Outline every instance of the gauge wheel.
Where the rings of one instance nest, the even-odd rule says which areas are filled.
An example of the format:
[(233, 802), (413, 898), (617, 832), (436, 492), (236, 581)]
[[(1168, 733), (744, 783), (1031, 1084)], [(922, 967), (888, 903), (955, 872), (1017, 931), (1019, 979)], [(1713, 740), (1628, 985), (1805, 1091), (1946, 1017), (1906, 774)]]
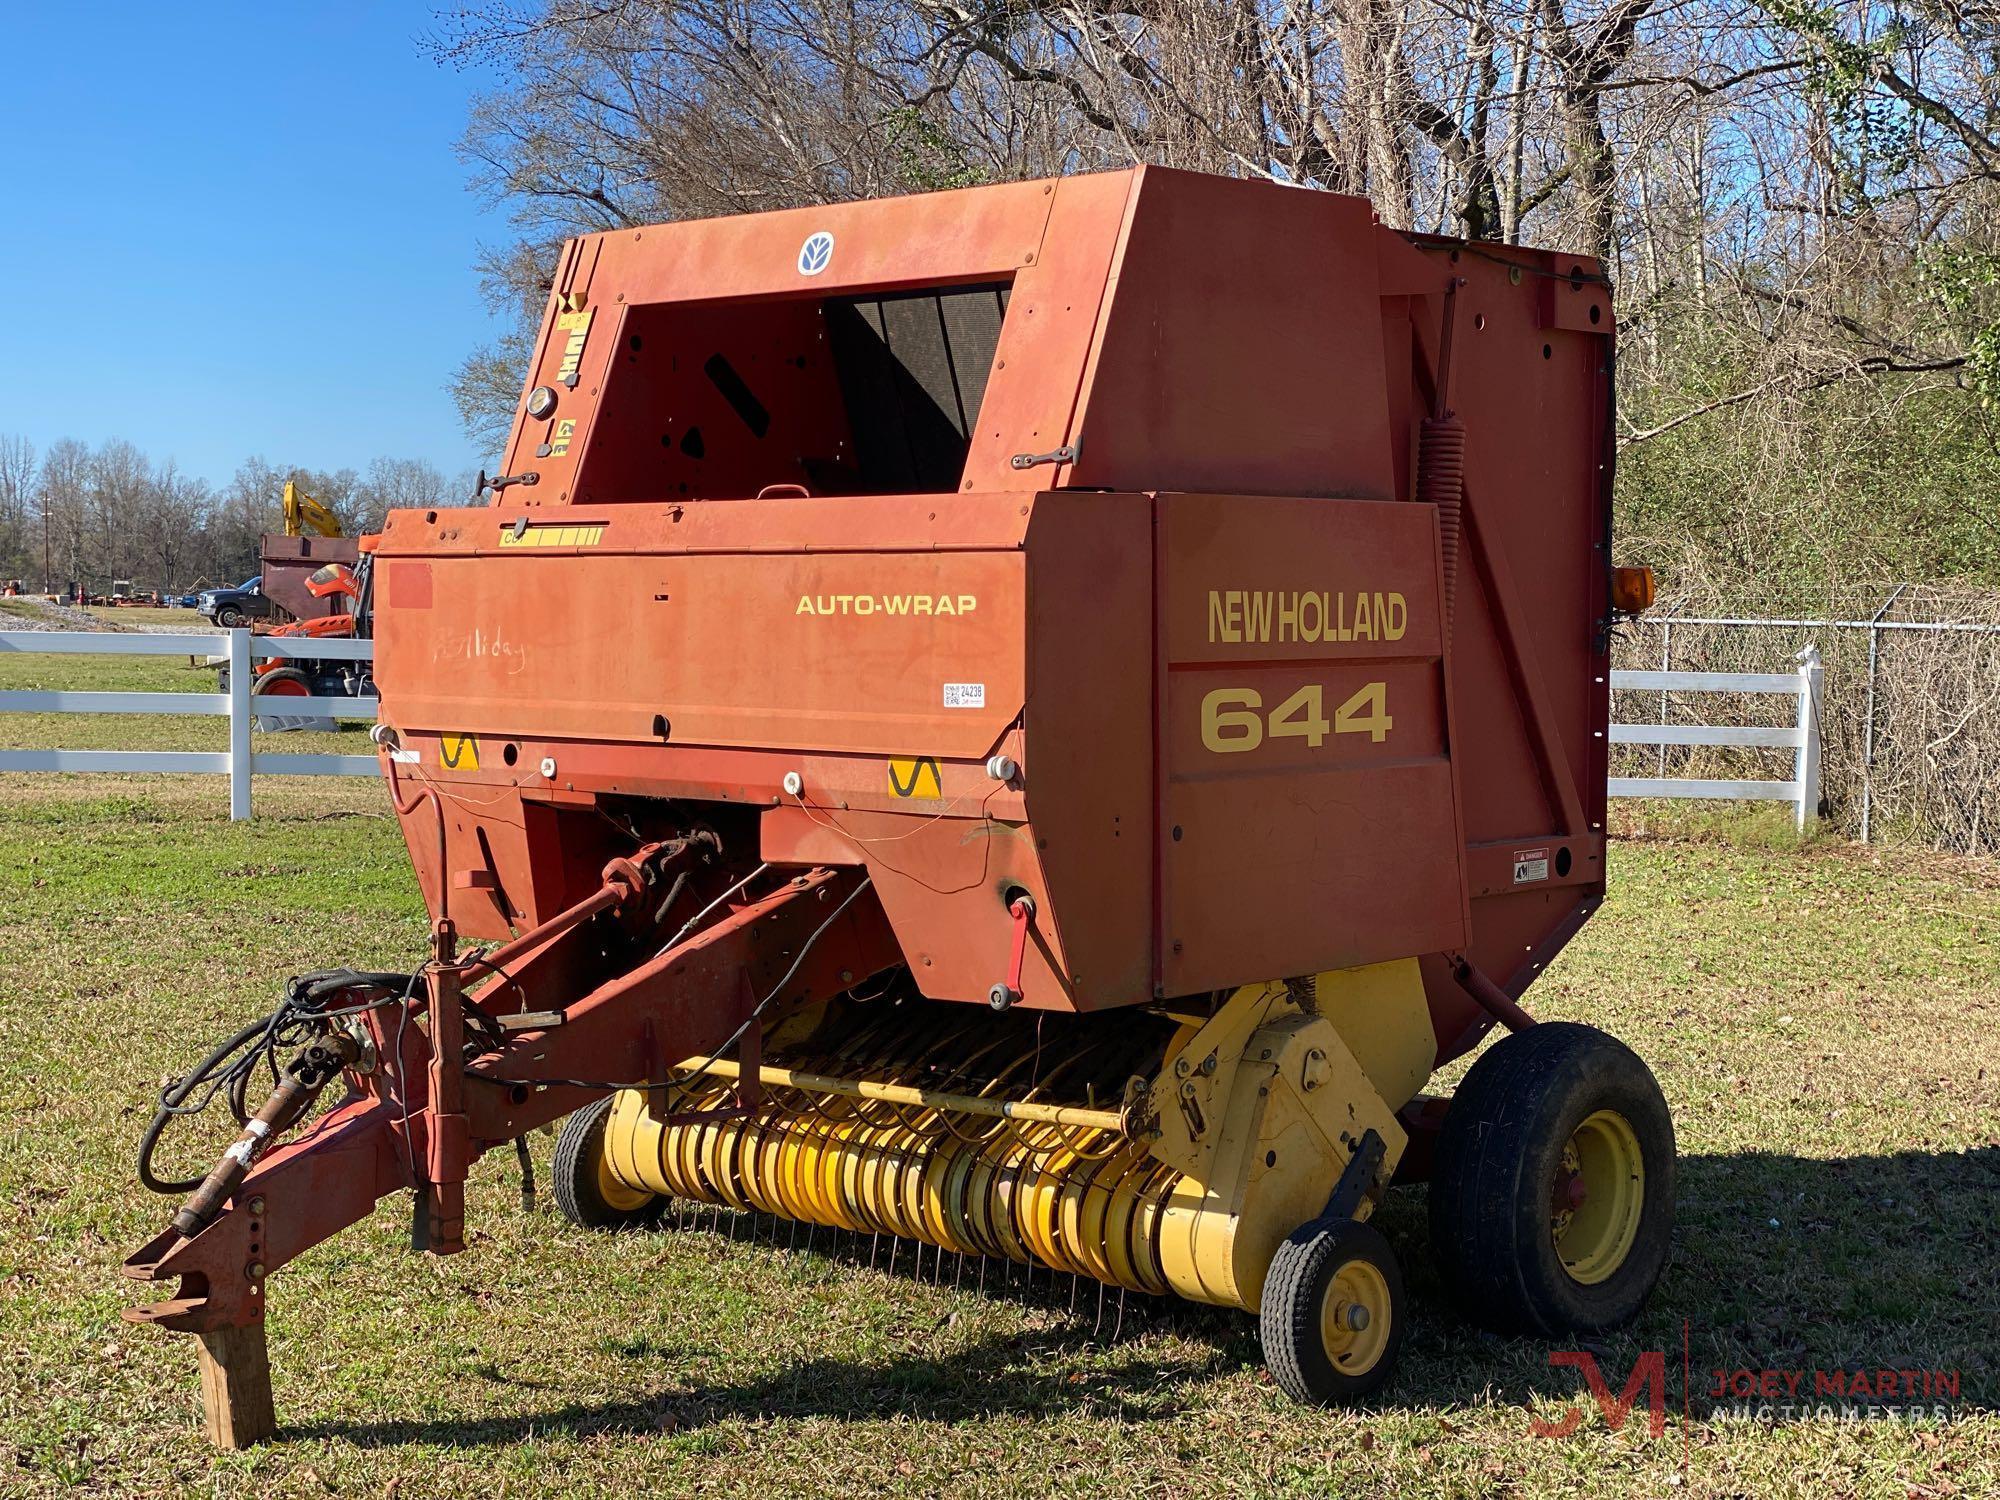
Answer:
[(1472, 1319), (1499, 1332), (1556, 1335), (1618, 1327), (1637, 1315), (1664, 1269), (1672, 1233), (1675, 1195), (1675, 1139), (1668, 1106), (1649, 1068), (1628, 1047), (1595, 1027), (1544, 1022), (1502, 1039), (1476, 1062), (1452, 1098), (1439, 1136), (1430, 1191), (1430, 1234), (1442, 1281)]
[(1359, 1221), (1316, 1221), (1301, 1227), (1280, 1247), (1267, 1274), (1260, 1301), (1260, 1331), (1266, 1364), (1279, 1387), (1300, 1403), (1320, 1406), (1362, 1399), (1380, 1388), (1391, 1376), (1404, 1335), (1405, 1317), (1402, 1277), (1392, 1249), (1379, 1231)]
[(613, 1229), (656, 1223), (667, 1200), (650, 1192), (629, 1187), (612, 1174), (605, 1150), (605, 1136), (616, 1096), (608, 1096), (569, 1116), (559, 1133), (553, 1162), (554, 1196), (563, 1216), (582, 1228)]

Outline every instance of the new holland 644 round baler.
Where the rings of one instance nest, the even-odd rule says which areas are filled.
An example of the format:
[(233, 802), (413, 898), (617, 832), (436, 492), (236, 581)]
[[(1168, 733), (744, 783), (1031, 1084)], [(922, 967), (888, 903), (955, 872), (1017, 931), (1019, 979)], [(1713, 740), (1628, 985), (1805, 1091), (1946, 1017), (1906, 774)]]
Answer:
[[(1646, 590), (1608, 557), (1612, 320), (1601, 270), (1582, 258), (1392, 233), (1357, 199), (1153, 169), (597, 234), (565, 248), (501, 475), (471, 508), (394, 512), (374, 545), (380, 757), (435, 929), (430, 953), (408, 973), (320, 972), (170, 1088), (140, 1162), (149, 1185), (194, 1193), (127, 1272), (180, 1287), (130, 1316), (202, 1335), (211, 1435), (241, 1443), (270, 1425), (262, 1326), (269, 1273), (398, 1192), (414, 1192), (420, 1248), (462, 1249), (463, 1182), (479, 1155), (565, 1115), (554, 1184), (563, 1210), (586, 1224), (642, 1222), (675, 1197), (1012, 1260), (1256, 1313), (1278, 1383), (1305, 1401), (1369, 1392), (1389, 1374), (1406, 1318), (1395, 1256), (1367, 1219), (1392, 1181), (1430, 1178), (1432, 1246), (1446, 1282), (1484, 1322), (1551, 1334), (1631, 1317), (1660, 1273), (1673, 1209), (1673, 1128), (1645, 1065), (1602, 1032), (1530, 1020), (1515, 1001), (1603, 897), (1609, 631)], [(152, 1170), (161, 1124), (217, 1090), (236, 1101), (243, 1136), (199, 1187)], [(1419, 1090), (1498, 1021), (1511, 1029), (1445, 1102)], [(296, 1045), (276, 1094), (253, 1114), (248, 1066)], [(347, 1098), (311, 1113), (336, 1077)]]

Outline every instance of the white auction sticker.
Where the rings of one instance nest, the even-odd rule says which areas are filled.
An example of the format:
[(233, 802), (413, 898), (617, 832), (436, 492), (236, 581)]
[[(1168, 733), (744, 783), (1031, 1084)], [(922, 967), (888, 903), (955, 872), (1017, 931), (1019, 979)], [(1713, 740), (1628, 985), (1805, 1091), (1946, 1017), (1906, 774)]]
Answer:
[(942, 688), (942, 706), (946, 708), (985, 708), (985, 685), (981, 683), (947, 683)]

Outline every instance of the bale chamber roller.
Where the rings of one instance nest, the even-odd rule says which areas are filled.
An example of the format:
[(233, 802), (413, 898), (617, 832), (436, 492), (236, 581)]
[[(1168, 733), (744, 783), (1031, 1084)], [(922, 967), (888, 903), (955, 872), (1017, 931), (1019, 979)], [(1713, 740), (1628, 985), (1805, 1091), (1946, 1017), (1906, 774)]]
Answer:
[[(1307, 1402), (1365, 1394), (1388, 1377), (1406, 1324), (1397, 1257), (1368, 1219), (1392, 1182), (1430, 1179), (1431, 1248), (1446, 1284), (1482, 1322), (1550, 1334), (1632, 1317), (1661, 1270), (1673, 1208), (1673, 1131), (1657, 1085), (1630, 1050), (1586, 1026), (1532, 1023), (1517, 999), (1602, 899), (1610, 628), (1645, 590), (1608, 560), (1612, 321), (1602, 272), (1586, 259), (1392, 233), (1357, 199), (1154, 169), (592, 235), (565, 247), (503, 466), (470, 508), (393, 512), (375, 548), (381, 762), (435, 926), (429, 956), (406, 975), (330, 970), (293, 982), (278, 1011), (169, 1088), (162, 1119), (219, 1078), (247, 1121), (242, 1139), (128, 1271), (181, 1289), (132, 1315), (201, 1334), (223, 1441), (256, 1436), (265, 1277), (396, 1190), (415, 1189), (420, 1248), (461, 1249), (464, 1178), (478, 1155), (560, 1117), (556, 1198), (582, 1224), (644, 1222), (676, 1198), (1009, 1260), (1255, 1313), (1278, 1383)], [(238, 1074), (281, 1043), (302, 1048), (255, 1117)], [(1510, 1030), (1445, 1101), (1420, 1090), (1499, 1021)], [(337, 1074), (350, 1096), (314, 1117), (310, 1104)]]

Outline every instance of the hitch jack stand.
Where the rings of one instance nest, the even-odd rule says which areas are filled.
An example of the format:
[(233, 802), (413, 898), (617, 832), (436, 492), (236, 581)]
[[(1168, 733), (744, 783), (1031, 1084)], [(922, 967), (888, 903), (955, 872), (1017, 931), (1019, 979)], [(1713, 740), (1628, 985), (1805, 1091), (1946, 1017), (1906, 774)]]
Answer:
[(209, 1443), (220, 1449), (239, 1450), (267, 1440), (275, 1433), (276, 1423), (265, 1323), (261, 1316), (253, 1323), (197, 1333), (204, 1431)]

